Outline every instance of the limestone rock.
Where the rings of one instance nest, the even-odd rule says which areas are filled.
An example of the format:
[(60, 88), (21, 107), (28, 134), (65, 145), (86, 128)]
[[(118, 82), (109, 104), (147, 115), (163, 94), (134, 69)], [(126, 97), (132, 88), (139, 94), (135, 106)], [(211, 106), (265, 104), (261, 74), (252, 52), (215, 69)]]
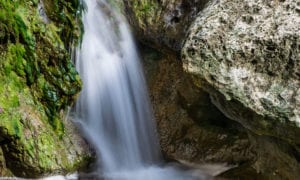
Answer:
[(275, 1), (255, 0), (221, 0), (219, 1), (212, 1), (206, 9), (200, 13), (190, 29), (182, 53), (182, 57), (185, 71), (192, 75), (195, 83), (209, 92), (214, 103), (226, 116), (241, 123), (245, 127), (258, 134), (272, 136), (285, 140), (299, 149), (300, 141), (300, 39), (300, 3), (296, 0)]

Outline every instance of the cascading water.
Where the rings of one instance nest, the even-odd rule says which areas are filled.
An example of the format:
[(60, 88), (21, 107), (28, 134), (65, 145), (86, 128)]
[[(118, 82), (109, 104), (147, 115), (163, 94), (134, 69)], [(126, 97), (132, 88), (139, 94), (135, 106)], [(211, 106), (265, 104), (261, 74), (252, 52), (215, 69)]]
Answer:
[(81, 46), (77, 51), (76, 60), (76, 65), (83, 81), (83, 89), (76, 106), (76, 113), (81, 123), (84, 132), (91, 142), (95, 147), (98, 158), (98, 165), (101, 169), (101, 176), (110, 179), (166, 179), (170, 178), (175, 179), (183, 179), (188, 177), (172, 168), (158, 168), (157, 165), (161, 163), (161, 157), (155, 132), (155, 127), (152, 114), (147, 95), (147, 92), (143, 75), (134, 43), (125, 20), (115, 11), (111, 7), (105, 0), (85, 0), (86, 10), (83, 16), (84, 34)]
[(85, 32), (80, 53), (78, 57), (77, 67), (82, 77), (84, 85), (77, 108), (78, 114), (82, 115), (82, 119), (89, 136), (96, 147), (99, 151), (99, 155), (102, 167), (106, 171), (114, 171), (121, 168), (135, 168), (145, 163), (151, 163), (155, 162), (159, 159), (159, 155), (156, 138), (153, 131), (154, 127), (146, 92), (143, 76), (133, 42), (127, 27), (123, 20), (109, 8), (105, 1), (86, 0), (87, 11), (83, 16), (83, 20)]

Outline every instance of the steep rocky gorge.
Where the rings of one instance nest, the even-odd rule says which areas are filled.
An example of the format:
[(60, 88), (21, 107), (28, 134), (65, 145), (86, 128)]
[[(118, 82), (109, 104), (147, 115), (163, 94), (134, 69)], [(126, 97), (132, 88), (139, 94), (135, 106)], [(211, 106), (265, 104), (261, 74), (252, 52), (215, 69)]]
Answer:
[(300, 176), (299, 123), (299, 64), (300, 4), (293, 0), (285, 1), (188, 1), (160, 1), (146, 0), (140, 1), (124, 0), (126, 14), (138, 39), (142, 44), (142, 54), (155, 114), (157, 119), (162, 149), (166, 157), (176, 160), (183, 160), (198, 164), (223, 162), (238, 166), (221, 176), (231, 178), (258, 179), (296, 179)]

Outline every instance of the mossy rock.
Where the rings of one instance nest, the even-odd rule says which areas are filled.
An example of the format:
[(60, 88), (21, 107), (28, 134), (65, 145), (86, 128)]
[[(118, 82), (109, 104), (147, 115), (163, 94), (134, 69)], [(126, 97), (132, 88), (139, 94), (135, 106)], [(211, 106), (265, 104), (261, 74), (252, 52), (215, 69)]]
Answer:
[[(0, 104), (0, 140), (4, 158), (8, 169), (10, 169), (14, 175), (28, 177), (39, 177), (45, 174), (62, 173), (67, 173), (76, 170), (85, 164), (90, 156), (85, 150), (81, 141), (77, 143), (78, 137), (74, 137), (74, 132), (70, 132), (67, 128), (72, 125), (62, 121), (62, 111), (75, 100), (81, 88), (81, 83), (80, 78), (73, 65), (70, 58), (69, 50), (72, 44), (78, 42), (80, 36), (81, 22), (77, 20), (80, 14), (79, 1), (76, 0), (59, 2), (61, 8), (57, 14), (49, 14), (50, 21), (45, 23), (39, 13), (37, 0), (0, 0)], [(58, 2), (51, 1), (54, 7)], [(45, 4), (49, 1), (44, 1)]]
[(154, 0), (123, 0), (125, 9), (125, 14), (127, 17), (129, 22), (132, 26), (135, 33), (138, 39), (143, 43), (152, 47), (156, 49), (163, 50), (180, 52), (182, 45), (186, 35), (186, 31), (193, 21), (198, 13), (199, 13), (210, 0), (158, 0), (160, 1)]

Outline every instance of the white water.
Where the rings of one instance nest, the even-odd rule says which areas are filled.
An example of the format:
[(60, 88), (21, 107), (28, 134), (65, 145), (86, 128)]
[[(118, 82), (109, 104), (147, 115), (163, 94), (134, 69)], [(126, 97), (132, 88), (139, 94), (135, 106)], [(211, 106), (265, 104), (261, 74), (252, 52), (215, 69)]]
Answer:
[(155, 131), (154, 119), (149, 104), (143, 73), (139, 61), (135, 46), (127, 25), (125, 19), (110, 7), (105, 0), (85, 0), (87, 9), (83, 15), (84, 33), (82, 44), (77, 52), (76, 59), (76, 66), (83, 80), (83, 89), (76, 106), (76, 113), (82, 125), (84, 133), (94, 146), (98, 157), (98, 168), (97, 172), (102, 177), (109, 179), (159, 179), (163, 180), (168, 179), (191, 179), (192, 177), (171, 167), (161, 168), (162, 163), (161, 156)]

